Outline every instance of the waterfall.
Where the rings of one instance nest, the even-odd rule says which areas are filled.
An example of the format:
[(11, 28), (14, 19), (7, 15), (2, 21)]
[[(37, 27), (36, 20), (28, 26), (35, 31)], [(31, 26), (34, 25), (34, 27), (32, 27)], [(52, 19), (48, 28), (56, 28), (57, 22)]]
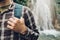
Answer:
[(53, 9), (54, 10), (53, 8), (54, 4), (53, 0), (36, 0), (36, 6), (35, 4), (34, 8), (33, 12), (34, 10), (34, 14), (35, 20), (37, 25), (40, 30), (47, 30), (54, 29), (54, 27), (52, 23), (52, 15), (53, 17), (52, 13), (54, 13)]
[(36, 23), (37, 26), (39, 31), (40, 35), (38, 39), (39, 40), (60, 40), (60, 31), (58, 31), (55, 29), (54, 28), (53, 23), (52, 25), (52, 21), (54, 21), (55, 16), (56, 18), (55, 13), (55, 9), (54, 6), (55, 6), (54, 2), (55, 4), (54, 0), (36, 0), (36, 3), (33, 10), (34, 13), (33, 13)]

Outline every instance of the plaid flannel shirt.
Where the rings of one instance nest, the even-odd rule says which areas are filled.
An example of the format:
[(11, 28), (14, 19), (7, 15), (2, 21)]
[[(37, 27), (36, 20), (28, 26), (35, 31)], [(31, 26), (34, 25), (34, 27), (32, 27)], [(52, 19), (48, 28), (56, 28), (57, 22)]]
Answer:
[(26, 34), (24, 35), (23, 35), (19, 33), (17, 33), (7, 28), (7, 21), (9, 18), (14, 16), (14, 5), (15, 4), (11, 5), (12, 6), (1, 14), (0, 12), (0, 40), (37, 40), (38, 36), (38, 34), (39, 34), (35, 24), (34, 19), (32, 13), (28, 8), (23, 6), (22, 14), (23, 13), (22, 15), (24, 16), (22, 16), (25, 20), (25, 25), (27, 26), (28, 30)]

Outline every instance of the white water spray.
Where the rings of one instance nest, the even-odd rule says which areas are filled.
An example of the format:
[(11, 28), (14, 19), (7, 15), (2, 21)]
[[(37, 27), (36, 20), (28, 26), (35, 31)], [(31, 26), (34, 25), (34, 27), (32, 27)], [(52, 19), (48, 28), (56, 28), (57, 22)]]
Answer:
[(52, 13), (53, 9), (52, 9), (54, 5), (52, 4), (54, 4), (53, 1), (54, 0), (36, 0), (36, 4), (33, 11), (36, 12), (34, 14), (36, 22), (37, 25), (40, 30), (47, 30), (54, 29), (52, 22), (52, 15), (53, 11)]

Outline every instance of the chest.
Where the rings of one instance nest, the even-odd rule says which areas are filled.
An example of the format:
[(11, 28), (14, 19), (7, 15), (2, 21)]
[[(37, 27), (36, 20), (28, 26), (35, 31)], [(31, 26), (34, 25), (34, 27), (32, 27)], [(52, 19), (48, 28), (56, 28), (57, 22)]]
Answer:
[(8, 19), (14, 16), (13, 12), (9, 12), (7, 13), (2, 14), (4, 15), (0, 15), (0, 28), (3, 27), (7, 28), (5, 27), (7, 27), (7, 23)]

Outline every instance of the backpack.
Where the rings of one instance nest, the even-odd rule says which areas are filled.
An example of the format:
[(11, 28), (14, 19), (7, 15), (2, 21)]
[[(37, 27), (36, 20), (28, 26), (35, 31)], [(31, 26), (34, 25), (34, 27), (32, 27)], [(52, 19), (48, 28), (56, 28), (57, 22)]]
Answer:
[(14, 15), (15, 17), (20, 18), (22, 15), (22, 8), (23, 6), (19, 4), (15, 3)]

